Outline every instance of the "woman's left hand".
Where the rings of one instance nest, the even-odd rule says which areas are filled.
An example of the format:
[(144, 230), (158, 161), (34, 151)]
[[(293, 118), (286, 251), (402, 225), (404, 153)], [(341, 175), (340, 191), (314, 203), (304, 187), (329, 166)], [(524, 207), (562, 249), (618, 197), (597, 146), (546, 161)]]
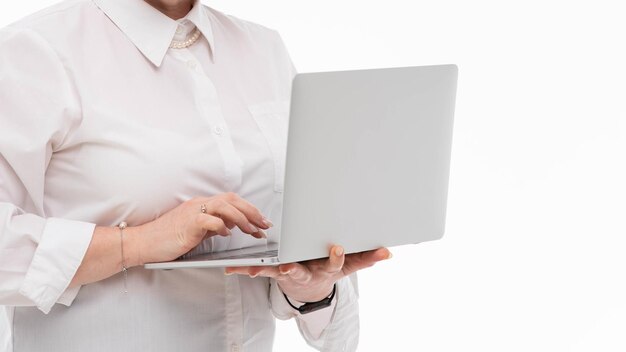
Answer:
[(345, 255), (342, 246), (333, 246), (330, 251), (329, 258), (311, 260), (298, 263), (283, 264), (276, 266), (229, 267), (225, 269), (225, 274), (240, 274), (252, 277), (262, 276), (276, 279), (281, 289), (289, 298), (302, 302), (318, 302), (331, 294), (334, 284), (340, 279), (357, 271), (371, 266), (379, 261), (391, 258), (391, 254), (388, 249), (384, 248), (364, 252)]

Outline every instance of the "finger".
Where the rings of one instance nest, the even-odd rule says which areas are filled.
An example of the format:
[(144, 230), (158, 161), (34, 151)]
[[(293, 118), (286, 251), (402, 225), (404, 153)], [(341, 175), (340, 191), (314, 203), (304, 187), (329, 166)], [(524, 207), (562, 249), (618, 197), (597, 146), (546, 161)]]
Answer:
[(236, 224), (226, 219), (223, 219), (223, 220), (225, 224), (229, 229), (233, 229), (236, 225)]
[(377, 262), (382, 260), (391, 259), (392, 257), (392, 253), (386, 248), (377, 248), (379, 249), (368, 251), (362, 252), (361, 255), (361, 259), (364, 260), (372, 261)]
[(248, 274), (249, 266), (240, 266), (238, 267), (225, 267), (224, 271), (225, 275), (239, 274), (244, 275), (244, 274)]
[(197, 225), (202, 229), (204, 233), (209, 232), (207, 233), (218, 234), (222, 236), (230, 236), (232, 233), (225, 224), (223, 220), (218, 217), (213, 216), (209, 214), (201, 213), (197, 215), (196, 220)]
[(255, 225), (263, 229), (267, 229), (274, 225), (269, 220), (265, 218), (262, 214), (254, 205), (242, 198), (238, 195), (232, 192), (224, 194), (225, 200), (229, 203), (235, 207), (244, 214), (249, 221)]
[(265, 277), (278, 278), (282, 276), (277, 267), (275, 266), (244, 266), (240, 267), (225, 267), (225, 274), (227, 275), (238, 274), (243, 275), (247, 275), (251, 277), (263, 276)]
[(287, 276), (291, 279), (300, 283), (305, 283), (311, 280), (313, 276), (312, 272), (304, 265), (297, 263), (290, 263), (288, 264), (279, 265), (279, 269), (280, 273)]
[(357, 253), (350, 254), (346, 256), (345, 262), (343, 268), (344, 274), (348, 275), (359, 270), (370, 267), (379, 261), (392, 258), (392, 256), (390, 251), (386, 248), (379, 248), (379, 249)]
[(248, 275), (252, 278), (259, 277), (257, 276), (273, 278), (278, 278), (282, 276), (278, 268), (274, 266), (255, 266), (250, 268), (248, 271)]
[(330, 251), (329, 257), (326, 261), (325, 266), (325, 270), (329, 273), (336, 273), (340, 271), (343, 267), (345, 259), (344, 249), (340, 246), (333, 246)]
[(215, 216), (216, 215), (226, 222), (231, 222), (238, 226), (244, 233), (250, 234), (257, 238), (263, 238), (267, 236), (257, 227), (248, 221), (247, 217), (238, 209), (226, 201), (218, 198), (215, 198), (207, 202), (207, 213)]

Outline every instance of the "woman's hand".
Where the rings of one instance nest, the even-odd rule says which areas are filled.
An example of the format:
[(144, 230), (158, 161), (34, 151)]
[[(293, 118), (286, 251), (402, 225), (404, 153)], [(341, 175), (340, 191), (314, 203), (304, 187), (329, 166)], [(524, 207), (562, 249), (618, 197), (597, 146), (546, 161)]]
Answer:
[(316, 302), (325, 298), (332, 292), (333, 286), (338, 280), (359, 270), (369, 267), (382, 260), (391, 258), (391, 254), (388, 249), (384, 248), (364, 252), (345, 255), (342, 246), (333, 246), (330, 251), (329, 258), (319, 259), (296, 263), (283, 264), (274, 266), (226, 267), (226, 274), (243, 274), (252, 277), (263, 276), (276, 279), (281, 290), (290, 298), (302, 302)]
[(234, 193), (227, 193), (216, 196), (195, 198), (181, 204), (155, 220), (139, 226), (127, 227), (124, 231), (123, 241), (124, 255), (123, 259), (120, 244), (121, 238), (120, 230), (115, 227), (99, 226), (95, 228), (91, 241), (82, 262), (72, 280), (70, 288), (102, 280), (120, 272), (124, 266), (128, 268), (150, 262), (156, 262), (173, 260), (186, 253), (199, 244), (203, 239), (216, 235), (228, 236), (232, 228), (237, 226), (244, 232), (258, 238), (266, 237), (262, 229), (267, 229), (273, 225), (261, 214), (257, 208)]
[(199, 244), (202, 240), (215, 235), (227, 236), (231, 234), (230, 229), (236, 226), (246, 233), (258, 238), (264, 238), (265, 234), (262, 229), (267, 229), (272, 225), (260, 212), (257, 208), (234, 193), (225, 193), (211, 197), (200, 197), (192, 199), (181, 204), (153, 221), (132, 229), (137, 240), (136, 245), (138, 250), (139, 264), (173, 260), (186, 253)]

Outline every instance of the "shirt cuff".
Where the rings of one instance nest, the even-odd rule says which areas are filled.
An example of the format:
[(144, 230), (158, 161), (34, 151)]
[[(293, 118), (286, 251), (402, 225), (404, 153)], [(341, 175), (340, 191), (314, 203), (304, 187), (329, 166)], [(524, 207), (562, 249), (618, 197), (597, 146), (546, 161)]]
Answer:
[[(302, 327), (306, 329), (306, 334), (313, 339), (318, 339), (324, 330), (331, 322), (339, 293), (339, 285), (337, 285), (337, 290), (330, 306), (307, 314), (302, 314), (289, 305), (285, 298), (276, 281), (272, 279), (271, 286), (272, 293), (270, 292), (272, 308), (276, 316), (280, 319), (287, 319), (295, 317), (302, 323), (304, 323)], [(305, 303), (292, 300), (292, 304), (297, 307), (299, 307)]]
[(72, 288), (67, 288), (60, 296), (56, 303), (62, 304), (69, 307), (73, 302), (77, 295), (80, 290), (81, 286), (77, 286)]
[(80, 265), (90, 243), (95, 228), (95, 224), (55, 218), (48, 218), (43, 233), (25, 277), (24, 281), (20, 288), (20, 294), (29, 299), (45, 314), (49, 313), (53, 305), (58, 302), (69, 306), (77, 294), (80, 288), (67, 289), (77, 270)]

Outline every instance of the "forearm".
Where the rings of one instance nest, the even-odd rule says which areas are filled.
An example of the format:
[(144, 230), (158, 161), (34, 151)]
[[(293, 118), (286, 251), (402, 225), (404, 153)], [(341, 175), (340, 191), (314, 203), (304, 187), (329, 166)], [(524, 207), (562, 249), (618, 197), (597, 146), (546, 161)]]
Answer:
[(55, 218), (45, 218), (25, 212), (13, 204), (0, 202), (0, 265), (0, 305), (15, 306), (37, 306), (42, 312), (47, 313), (55, 303), (61, 302), (70, 303), (75, 292), (68, 292), (67, 287), (84, 257), (94, 232), (94, 224), (78, 221)]
[(358, 292), (356, 274), (337, 281), (337, 291), (333, 304), (329, 307), (315, 312), (302, 315), (288, 305), (285, 300), (282, 292), (274, 280), (270, 289), (270, 300), (273, 314), (280, 319), (286, 319), (295, 318), (301, 333), (309, 345), (320, 351), (355, 351), (357, 346), (359, 335), (359, 325)]
[[(74, 287), (105, 279), (121, 271), (124, 263), (126, 268), (142, 265), (146, 262), (155, 262), (173, 260), (197, 246), (202, 240), (215, 235), (227, 236), (231, 234), (226, 222), (257, 238), (265, 236), (261, 229), (269, 228), (260, 212), (252, 205), (233, 193), (226, 193), (207, 198), (199, 197), (186, 201), (152, 221), (139, 226), (124, 228), (122, 237), (118, 227), (96, 227), (89, 246), (78, 269), (71, 282), (70, 287)], [(122, 244), (124, 256), (122, 261)]]
[(118, 227), (96, 227), (93, 234), (90, 244), (84, 257), (77, 271), (70, 284), (70, 288), (102, 280), (122, 271), (123, 265), (127, 268), (144, 264), (141, 259), (140, 248), (141, 227), (129, 227), (123, 230), (123, 244), (124, 260), (122, 260), (122, 236)]
[(308, 321), (306, 315), (296, 316), (296, 320), (298, 324), (300, 332), (305, 338), (308, 344), (321, 351), (356, 351), (359, 338), (359, 318), (358, 291), (355, 273), (353, 276), (345, 278), (337, 282), (337, 301), (334, 307), (334, 311), (328, 324), (323, 330), (321, 334), (317, 333), (320, 328)]

